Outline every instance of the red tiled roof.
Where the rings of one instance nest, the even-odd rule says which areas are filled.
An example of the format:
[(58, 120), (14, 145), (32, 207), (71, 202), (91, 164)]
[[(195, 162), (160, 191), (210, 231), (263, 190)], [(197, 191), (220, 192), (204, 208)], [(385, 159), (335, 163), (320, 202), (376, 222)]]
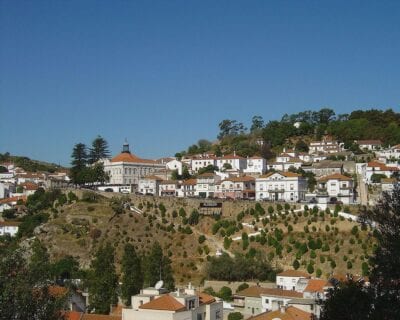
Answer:
[(286, 270), (278, 274), (277, 275), (277, 276), (290, 277), (303, 277), (308, 278), (309, 276), (309, 275), (301, 271), (295, 270)]
[(243, 176), (241, 177), (234, 177), (226, 178), (225, 181), (240, 182), (246, 182), (253, 181), (254, 183), (255, 179), (256, 178), (249, 176)]
[(279, 171), (275, 172), (271, 172), (264, 175), (260, 176), (260, 178), (267, 178), (271, 176), (276, 173), (277, 173), (283, 176), (288, 177), (301, 177), (301, 175), (296, 173), (290, 172), (286, 172)]
[(303, 290), (306, 292), (324, 292), (324, 287), (331, 287), (330, 283), (324, 280), (320, 279), (310, 279), (305, 289)]
[(252, 297), (259, 297), (262, 295), (267, 295), (283, 297), (299, 298), (303, 298), (303, 294), (295, 291), (279, 289), (277, 288), (266, 288), (257, 286), (254, 286), (247, 288), (236, 293), (235, 295), (239, 296)]
[(311, 320), (311, 313), (309, 313), (298, 308), (291, 306), (286, 308), (284, 312), (280, 310), (278, 310), (270, 312), (266, 312), (249, 318), (248, 320), (271, 320), (275, 319), (286, 320)]
[(398, 168), (396, 167), (391, 167), (387, 166), (384, 164), (380, 162), (376, 161), (370, 161), (367, 166), (370, 167), (379, 167), (381, 171), (398, 171)]
[(22, 183), (21, 185), (24, 189), (34, 191), (32, 190), (37, 190), (39, 188), (38, 185), (30, 182), (24, 182), (26, 183)]
[(137, 163), (141, 163), (156, 164), (157, 162), (153, 160), (142, 159), (133, 154), (127, 152), (123, 152), (111, 159), (111, 162), (124, 162)]
[(16, 196), (12, 197), (3, 199), (0, 199), (0, 204), (4, 204), (8, 203), (17, 202), (19, 200), (23, 200), (21, 201), (25, 202), (27, 198), (26, 196)]
[(317, 181), (319, 181), (324, 182), (322, 181), (334, 180), (346, 181), (350, 181), (354, 180), (350, 177), (337, 173), (334, 174), (322, 177)]
[(183, 183), (181, 184), (186, 185), (195, 185), (197, 184), (197, 180), (195, 179), (190, 179), (183, 181)]
[(159, 310), (174, 311), (179, 311), (186, 310), (186, 307), (171, 296), (167, 294), (166, 294), (149, 302), (144, 304), (139, 307), (141, 309)]
[(105, 315), (96, 314), (92, 314), (82, 313), (74, 311), (70, 311), (66, 313), (66, 320), (121, 320), (122, 318), (122, 316)]
[(231, 154), (227, 155), (225, 155), (219, 158), (220, 160), (225, 159), (244, 159), (246, 158), (237, 155)]
[(198, 294), (199, 299), (199, 303), (202, 304), (208, 304), (212, 303), (216, 301), (214, 297), (205, 293), (202, 292)]

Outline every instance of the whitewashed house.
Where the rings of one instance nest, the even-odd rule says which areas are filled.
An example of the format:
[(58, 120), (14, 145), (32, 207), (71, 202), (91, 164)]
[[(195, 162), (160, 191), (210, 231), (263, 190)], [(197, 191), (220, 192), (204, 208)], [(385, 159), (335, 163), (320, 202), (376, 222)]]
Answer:
[(167, 293), (165, 289), (161, 289), (149, 288), (141, 290), (141, 293), (132, 297), (132, 307), (122, 309), (122, 320), (208, 320), (223, 320), (223, 305), (222, 301), (218, 301), (213, 297), (207, 294), (198, 292), (190, 285), (183, 290), (178, 290), (175, 292)]
[(195, 196), (198, 196), (203, 198), (214, 197), (215, 191), (215, 184), (216, 184), (221, 181), (221, 177), (213, 173), (205, 173), (200, 175), (197, 178), (195, 190)]
[(258, 156), (254, 156), (246, 159), (247, 162), (246, 167), (243, 171), (244, 173), (249, 174), (264, 174), (267, 169), (267, 163), (266, 159), (263, 158)]
[(307, 179), (296, 173), (288, 172), (273, 172), (256, 178), (256, 200), (258, 201), (262, 200), (279, 201), (295, 202), (300, 200), (304, 200), (307, 189)]
[(223, 170), (225, 164), (226, 165), (230, 165), (232, 169), (236, 170), (242, 173), (245, 168), (246, 170), (247, 163), (247, 159), (243, 157), (239, 156), (235, 153), (230, 155), (225, 155), (216, 159), (216, 166), (220, 169), (218, 170)]
[(215, 192), (214, 196), (218, 198), (229, 199), (255, 199), (255, 178), (250, 176), (243, 176), (241, 177), (231, 177), (219, 182), (215, 184)]
[(324, 139), (321, 141), (314, 141), (309, 144), (309, 153), (311, 154), (318, 153), (320, 152), (329, 154), (343, 151), (343, 144), (339, 144), (337, 141), (330, 139)]
[(319, 203), (325, 203), (329, 202), (332, 198), (336, 198), (337, 201), (341, 201), (344, 204), (350, 204), (354, 202), (354, 180), (350, 177), (339, 174), (334, 174), (323, 177), (318, 180), (317, 194), (317, 198)]
[(276, 279), (276, 284), (278, 289), (289, 290), (295, 291), (296, 289), (297, 284), (300, 280), (309, 278), (309, 275), (301, 271), (293, 270), (287, 270), (277, 274)]
[(193, 173), (197, 173), (199, 169), (204, 168), (210, 166), (210, 165), (215, 166), (217, 165), (217, 161), (215, 157), (211, 156), (209, 157), (193, 157), (191, 160), (191, 170)]
[(367, 183), (371, 183), (371, 179), (372, 175), (377, 174), (385, 175), (387, 178), (391, 178), (393, 174), (399, 172), (399, 169), (395, 166), (389, 166), (381, 162), (375, 161), (370, 161), (365, 168), (365, 179)]
[(152, 195), (158, 195), (159, 193), (159, 189), (160, 183), (164, 180), (157, 176), (151, 175), (139, 179), (138, 190), (141, 193), (147, 195), (145, 194)]
[(185, 197), (192, 197), (196, 196), (196, 193), (197, 179), (189, 179), (182, 182), (182, 196)]
[(354, 140), (354, 143), (358, 145), (361, 150), (367, 150), (371, 151), (378, 150), (382, 147), (382, 143), (381, 140)]
[(179, 194), (181, 190), (181, 183), (180, 185), (179, 181), (173, 180), (164, 180), (159, 183), (159, 191), (158, 195), (161, 196), (179, 196)]
[(0, 221), (0, 236), (9, 235), (12, 237), (14, 237), (18, 232), (20, 222), (2, 221)]

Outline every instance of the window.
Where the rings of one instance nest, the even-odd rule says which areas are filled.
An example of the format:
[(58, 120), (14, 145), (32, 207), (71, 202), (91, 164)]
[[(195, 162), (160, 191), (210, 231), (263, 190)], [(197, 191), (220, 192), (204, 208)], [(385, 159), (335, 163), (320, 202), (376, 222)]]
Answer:
[(269, 304), (269, 299), (265, 299), (265, 303), (268, 304)]
[(215, 319), (218, 320), (222, 319), (220, 310), (216, 310), (215, 315)]

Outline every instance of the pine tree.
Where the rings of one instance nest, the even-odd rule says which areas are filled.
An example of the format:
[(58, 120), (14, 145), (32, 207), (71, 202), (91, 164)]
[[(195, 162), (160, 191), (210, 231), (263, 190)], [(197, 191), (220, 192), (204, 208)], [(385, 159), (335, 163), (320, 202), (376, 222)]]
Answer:
[(74, 184), (83, 184), (85, 181), (85, 176), (84, 172), (86, 167), (88, 155), (87, 157), (87, 150), (85, 144), (81, 143), (79, 143), (75, 144), (71, 157), (72, 157), (71, 165), (72, 163), (71, 174), (71, 178)]
[(104, 158), (108, 158), (110, 154), (109, 152), (108, 145), (107, 141), (99, 135), (93, 140), (92, 145), (90, 149), (89, 159), (89, 163), (92, 164)]
[(141, 259), (137, 254), (132, 244), (126, 244), (124, 250), (124, 254), (122, 258), (121, 266), (122, 276), (122, 284), (121, 289), (122, 293), (122, 297), (125, 301), (128, 307), (131, 303), (131, 296), (138, 294), (143, 286), (143, 276), (141, 268)]
[(159, 243), (155, 242), (151, 250), (150, 254), (146, 258), (145, 265), (144, 282), (145, 286), (154, 286), (159, 280), (163, 280), (165, 289), (166, 288), (169, 290), (174, 290), (175, 286), (172, 270), (171, 264), (171, 260), (163, 255), (162, 249)]
[(116, 274), (114, 260), (114, 250), (110, 243), (105, 244), (107, 245), (102, 245), (98, 250), (94, 259), (92, 262), (91, 267), (88, 284), (90, 304), (90, 309), (94, 309), (96, 313), (103, 314), (108, 314), (110, 310), (110, 305), (117, 303), (117, 296), (118, 278)]

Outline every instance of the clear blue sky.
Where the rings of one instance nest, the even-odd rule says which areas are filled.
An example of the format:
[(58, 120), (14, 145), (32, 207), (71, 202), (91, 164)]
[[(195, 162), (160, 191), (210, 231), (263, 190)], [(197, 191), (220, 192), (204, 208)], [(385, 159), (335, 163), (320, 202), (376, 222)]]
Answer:
[(235, 119), (249, 125), (252, 115), (262, 115), (265, 120), (278, 119), (284, 114), (328, 106), (342, 114), (357, 108), (391, 108), (400, 111), (400, 1), (204, 1), (149, 1), (57, 0), (39, 1), (0, 0), (0, 151), (68, 165), (73, 145), (78, 142), (88, 143), (99, 134), (107, 139), (113, 154), (118, 153), (125, 138), (130, 142), (133, 152), (143, 157), (154, 158), (173, 154), (202, 138), (213, 140), (217, 136), (219, 122), (223, 119)]

